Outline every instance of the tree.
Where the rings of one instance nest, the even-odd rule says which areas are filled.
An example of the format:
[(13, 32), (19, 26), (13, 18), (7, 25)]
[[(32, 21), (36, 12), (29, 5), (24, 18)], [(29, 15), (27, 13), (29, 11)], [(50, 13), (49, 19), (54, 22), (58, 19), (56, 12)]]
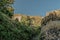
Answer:
[[(12, 21), (10, 17), (12, 17), (13, 14), (13, 9), (11, 5), (13, 3), (13, 0), (0, 0), (0, 40), (32, 40), (33, 37), (35, 37), (38, 33), (37, 30), (34, 29), (31, 27), (29, 25), (27, 26), (27, 25), (25, 25), (25, 23), (20, 23), (17, 19), (14, 22), (13, 20)], [(22, 18), (25, 19), (25, 20), (22, 21), (25, 22), (25, 20), (27, 20), (26, 18)], [(28, 20), (28, 21), (30, 21)], [(27, 23), (28, 23), (28, 22)]]
[(10, 17), (12, 17), (13, 13), (14, 13), (14, 9), (13, 9), (12, 5), (14, 1), (15, 0), (0, 0), (0, 12), (2, 12)]

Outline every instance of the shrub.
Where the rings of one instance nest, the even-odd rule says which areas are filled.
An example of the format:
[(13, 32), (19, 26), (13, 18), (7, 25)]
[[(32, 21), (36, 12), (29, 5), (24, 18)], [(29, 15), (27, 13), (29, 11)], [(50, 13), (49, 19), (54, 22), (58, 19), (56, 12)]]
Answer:
[[(12, 21), (8, 16), (3, 13), (0, 12), (0, 40), (32, 40), (33, 37), (36, 36), (39, 32), (37, 28), (36, 30), (29, 26), (27, 26), (24, 24), (17, 21)], [(37, 31), (38, 31), (38, 32), (37, 33)]]

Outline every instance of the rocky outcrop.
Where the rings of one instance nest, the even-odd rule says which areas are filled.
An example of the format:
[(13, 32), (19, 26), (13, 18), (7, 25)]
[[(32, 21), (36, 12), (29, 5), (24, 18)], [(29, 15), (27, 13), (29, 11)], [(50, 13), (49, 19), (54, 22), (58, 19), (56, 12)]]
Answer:
[(43, 28), (41, 30), (41, 40), (60, 40), (60, 21), (50, 21), (47, 25), (43, 26)]
[(50, 12), (42, 19), (41, 24), (42, 28), (41, 26), (41, 34), (40, 39), (43, 40), (60, 40), (60, 10), (56, 10), (51, 12)]
[(41, 24), (42, 25), (46, 25), (48, 22), (53, 21), (60, 20), (60, 10), (54, 10), (56, 11), (48, 12), (44, 18), (42, 19)]
[(41, 25), (41, 21), (42, 17), (38, 16), (30, 16), (30, 18), (32, 21), (32, 26), (40, 26)]
[(16, 20), (17, 19), (19, 21), (21, 21), (22, 15), (18, 14), (14, 14), (12, 17), (12, 20)]
[(41, 25), (41, 21), (42, 17), (40, 16), (30, 16), (19, 14), (14, 14), (12, 17), (13, 21), (14, 20), (18, 19), (19, 22), (22, 22), (26, 24), (26, 25), (35, 26), (36, 26), (36, 27)]
[(52, 14), (57, 16), (60, 17), (60, 10), (54, 10), (54, 11), (46, 13), (46, 16), (48, 16)]

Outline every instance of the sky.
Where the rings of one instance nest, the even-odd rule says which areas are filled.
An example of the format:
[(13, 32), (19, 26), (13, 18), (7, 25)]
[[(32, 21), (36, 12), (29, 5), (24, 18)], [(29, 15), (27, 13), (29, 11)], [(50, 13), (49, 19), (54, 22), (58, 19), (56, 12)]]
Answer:
[(52, 11), (53, 10), (57, 10), (58, 9), (59, 11), (60, 7), (60, 0), (15, 0), (14, 5), (13, 3), (14, 9), (14, 13), (17, 14), (21, 14), (33, 16), (45, 16), (46, 13)]

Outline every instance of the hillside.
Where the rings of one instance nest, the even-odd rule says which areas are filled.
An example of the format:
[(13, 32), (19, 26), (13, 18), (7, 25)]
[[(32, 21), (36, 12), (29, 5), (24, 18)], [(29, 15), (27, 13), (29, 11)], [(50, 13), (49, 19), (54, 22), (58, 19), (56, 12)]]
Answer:
[(13, 21), (14, 20), (18, 19), (18, 21), (30, 26), (35, 26), (33, 27), (41, 26), (41, 24), (44, 24), (48, 22), (48, 20), (54, 20), (59, 19), (60, 15), (60, 10), (55, 10), (53, 11), (47, 12), (45, 17), (37, 16), (30, 16), (19, 14), (14, 14), (12, 17)]
[(13, 21), (14, 20), (18, 19), (19, 22), (24, 22), (27, 26), (29, 24), (31, 26), (37, 26), (35, 27), (40, 26), (42, 17), (40, 16), (30, 16), (19, 14), (14, 14), (12, 17)]

